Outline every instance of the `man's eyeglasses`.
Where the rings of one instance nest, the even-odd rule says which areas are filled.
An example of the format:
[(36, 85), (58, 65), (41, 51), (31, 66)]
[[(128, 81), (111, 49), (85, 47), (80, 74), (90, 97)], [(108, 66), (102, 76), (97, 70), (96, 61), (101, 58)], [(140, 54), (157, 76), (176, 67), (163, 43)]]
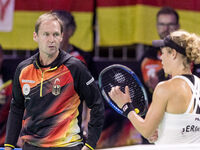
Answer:
[(166, 23), (168, 24), (164, 23), (158, 23), (156, 24), (160, 27), (167, 27), (165, 26), (170, 27), (178, 26), (177, 25), (177, 23)]

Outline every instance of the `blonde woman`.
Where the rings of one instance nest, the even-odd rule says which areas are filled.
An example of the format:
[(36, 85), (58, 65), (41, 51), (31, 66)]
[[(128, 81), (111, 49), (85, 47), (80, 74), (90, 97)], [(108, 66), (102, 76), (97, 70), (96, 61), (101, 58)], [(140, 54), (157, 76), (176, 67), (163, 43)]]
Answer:
[(162, 53), (161, 58), (164, 71), (172, 76), (172, 78), (166, 81), (161, 82), (157, 85), (153, 94), (153, 99), (145, 118), (145, 120), (139, 116), (133, 111), (133, 107), (129, 104), (130, 100), (128, 87), (125, 88), (125, 93), (120, 91), (119, 87), (113, 87), (109, 94), (110, 96), (116, 103), (120, 108), (130, 106), (125, 110), (129, 112), (128, 113), (127, 117), (138, 131), (146, 138), (152, 137), (156, 138), (155, 134), (158, 128), (158, 138), (155, 144), (170, 144), (193, 143), (200, 143), (200, 79), (191, 73), (191, 62), (200, 63), (200, 39), (197, 35), (189, 33), (185, 31), (176, 31), (173, 32), (163, 40), (159, 40), (153, 41), (153, 45), (161, 48)]

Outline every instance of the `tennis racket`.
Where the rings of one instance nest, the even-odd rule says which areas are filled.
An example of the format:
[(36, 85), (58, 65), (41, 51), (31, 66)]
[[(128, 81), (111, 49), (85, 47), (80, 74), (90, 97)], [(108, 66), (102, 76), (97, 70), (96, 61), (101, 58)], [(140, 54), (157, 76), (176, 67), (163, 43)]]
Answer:
[(116, 86), (120, 86), (120, 90), (123, 92), (125, 92), (125, 86), (127, 86), (129, 87), (129, 91), (133, 107), (135, 108), (135, 112), (139, 115), (142, 116), (146, 113), (148, 106), (148, 101), (146, 92), (141, 82), (137, 76), (132, 70), (127, 67), (123, 65), (118, 64), (114, 64), (114, 65), (109, 66), (104, 69), (100, 72), (98, 80), (100, 89), (102, 94), (104, 98), (113, 109), (120, 114), (123, 115), (123, 112), (115, 103), (110, 97), (108, 94), (110, 92), (111, 88)]

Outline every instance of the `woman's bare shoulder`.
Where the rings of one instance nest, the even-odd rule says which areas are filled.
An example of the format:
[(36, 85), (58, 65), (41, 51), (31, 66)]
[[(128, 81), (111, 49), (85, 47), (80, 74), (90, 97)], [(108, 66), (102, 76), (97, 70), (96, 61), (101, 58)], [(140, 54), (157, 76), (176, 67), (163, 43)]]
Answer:
[(180, 78), (174, 78), (164, 81), (160, 82), (156, 87), (155, 90), (156, 93), (156, 91), (163, 94), (176, 94), (176, 93), (181, 91), (188, 90), (185, 88), (188, 88), (188, 85), (186, 81)]

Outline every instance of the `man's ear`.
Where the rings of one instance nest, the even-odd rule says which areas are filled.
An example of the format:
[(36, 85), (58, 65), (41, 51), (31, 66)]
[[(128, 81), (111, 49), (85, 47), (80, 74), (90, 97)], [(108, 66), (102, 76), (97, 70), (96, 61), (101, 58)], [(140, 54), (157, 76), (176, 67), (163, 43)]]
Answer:
[(33, 39), (36, 43), (38, 41), (38, 37), (36, 32), (33, 32)]
[(64, 37), (64, 33), (62, 31), (61, 36), (61, 41), (62, 41)]

